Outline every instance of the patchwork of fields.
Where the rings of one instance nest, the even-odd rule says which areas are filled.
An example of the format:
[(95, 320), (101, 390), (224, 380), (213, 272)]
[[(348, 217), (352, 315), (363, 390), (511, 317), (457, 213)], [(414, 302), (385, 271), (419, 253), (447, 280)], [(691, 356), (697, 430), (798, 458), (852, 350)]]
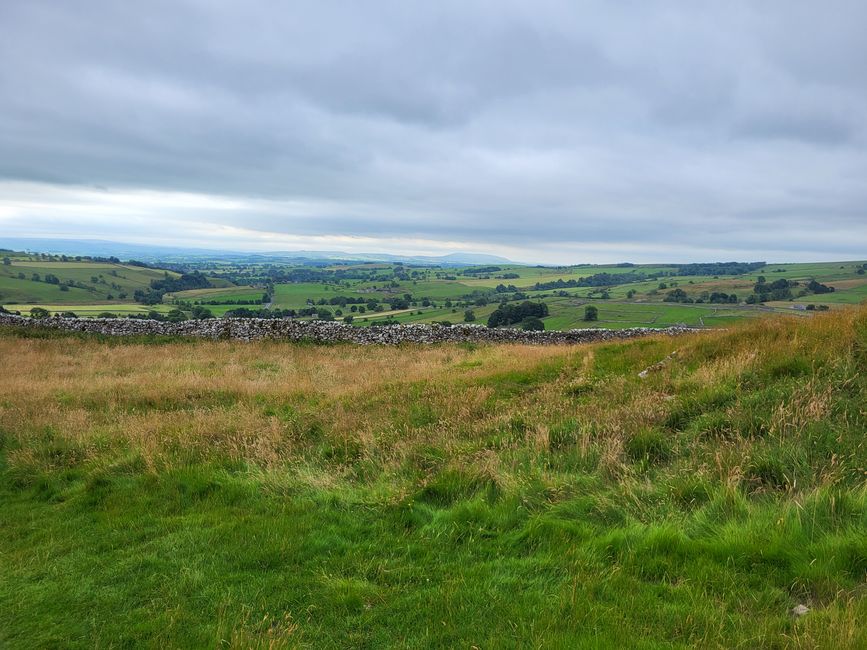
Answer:
[[(681, 268), (669, 265), (626, 265), (554, 267), (501, 266), (493, 267), (430, 267), (393, 264), (344, 264), (300, 266), (197, 264), (196, 271), (206, 274), (208, 286), (165, 292), (157, 302), (136, 303), (135, 291), (148, 289), (152, 283), (181, 276), (177, 271), (107, 262), (45, 260), (33, 255), (12, 254), (0, 269), (0, 305), (27, 314), (35, 306), (53, 313), (70, 312), (89, 317), (111, 312), (119, 316), (165, 314), (178, 309), (189, 317), (194, 307), (201, 307), (217, 318), (238, 311), (277, 310), (303, 318), (346, 319), (358, 327), (384, 323), (486, 322), (502, 301), (541, 301), (547, 305), (548, 315), (541, 318), (546, 329), (565, 329), (592, 326), (615, 328), (682, 325), (713, 328), (773, 311), (808, 316), (808, 309), (839, 309), (867, 301), (867, 277), (864, 262), (797, 264), (772, 264), (734, 275), (706, 273), (714, 265), (698, 265), (694, 275), (684, 275)], [(761, 303), (746, 304), (761, 276), (768, 283), (784, 280), (793, 285), (787, 300), (764, 299)], [(834, 290), (816, 295), (804, 288), (812, 279)], [(709, 296), (723, 294), (735, 299), (721, 304), (710, 302)], [(588, 305), (597, 308), (595, 321), (585, 320)], [(683, 299), (673, 303), (669, 293), (681, 290)], [(587, 287), (586, 278), (606, 278)]]

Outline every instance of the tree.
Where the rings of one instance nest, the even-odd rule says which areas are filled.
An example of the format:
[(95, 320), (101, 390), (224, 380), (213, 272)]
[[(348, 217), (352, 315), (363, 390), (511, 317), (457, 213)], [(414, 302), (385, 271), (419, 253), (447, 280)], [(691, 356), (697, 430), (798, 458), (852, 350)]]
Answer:
[(30, 311), (30, 317), (36, 319), (41, 319), (46, 318), (50, 316), (50, 312), (44, 308), (38, 307), (33, 307)]
[(668, 292), (665, 297), (663, 301), (670, 302), (688, 302), (689, 300), (688, 294), (682, 289), (677, 288)]
[(814, 279), (811, 279), (807, 285), (807, 289), (812, 292), (816, 294), (821, 294), (830, 293), (834, 292), (835, 288), (818, 282)]
[(487, 323), (488, 327), (495, 327), (520, 323), (526, 318), (533, 316), (540, 319), (549, 315), (548, 305), (542, 302), (536, 303), (525, 301), (519, 305), (503, 303), (489, 316)]
[(472, 322), (476, 320), (476, 317), (473, 310), (466, 310), (464, 313), (464, 322)]
[(584, 312), (584, 321), (598, 321), (598, 308), (592, 305), (586, 305)]
[(529, 316), (521, 321), (520, 328), (525, 331), (543, 331), (545, 328), (543, 321), (537, 317), (533, 316)]
[(3, 264), (4, 266), (8, 266), (11, 265), (11, 259), (7, 256), (3, 258)]

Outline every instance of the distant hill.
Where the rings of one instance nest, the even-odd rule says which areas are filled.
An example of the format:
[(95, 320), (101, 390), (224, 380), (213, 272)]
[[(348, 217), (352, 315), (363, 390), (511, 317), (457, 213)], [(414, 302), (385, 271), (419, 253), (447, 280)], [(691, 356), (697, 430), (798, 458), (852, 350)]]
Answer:
[(82, 239), (24, 238), (0, 238), (0, 248), (70, 255), (113, 256), (122, 259), (137, 259), (145, 261), (162, 261), (173, 262), (192, 259), (276, 260), (283, 261), (323, 260), (375, 262), (399, 262), (455, 266), (489, 264), (516, 264), (505, 258), (488, 254), (470, 253), (453, 253), (441, 256), (426, 256), (398, 255), (383, 253), (351, 253), (343, 251), (284, 251), (250, 252), (135, 244), (102, 240)]

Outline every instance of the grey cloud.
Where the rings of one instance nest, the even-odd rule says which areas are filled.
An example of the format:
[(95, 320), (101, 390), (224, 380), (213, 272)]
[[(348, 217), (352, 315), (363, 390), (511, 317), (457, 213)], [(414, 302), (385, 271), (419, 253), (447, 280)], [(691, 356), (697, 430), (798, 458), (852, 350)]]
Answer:
[[(50, 187), (82, 185), (224, 195), (251, 202), (247, 209), (175, 216), (277, 234), (413, 238), (544, 249), (585, 244), (708, 247), (730, 250), (809, 250), (816, 228), (850, 233), (847, 251), (867, 243), (867, 149), (864, 145), (867, 126), (867, 47), (858, 27), (867, 21), (867, 5), (840, 0), (822, 5), (782, 2), (673, 5), (659, 2), (455, 2), (433, 3), (251, 2), (242, 6), (222, 2), (76, 3), (37, 1), (0, 4), (0, 179), (38, 181)], [(290, 202), (323, 207), (306, 214), (284, 207)], [(86, 215), (78, 223), (82, 233), (110, 235), (90, 232)], [(821, 241), (828, 254), (838, 251), (833, 241)]]

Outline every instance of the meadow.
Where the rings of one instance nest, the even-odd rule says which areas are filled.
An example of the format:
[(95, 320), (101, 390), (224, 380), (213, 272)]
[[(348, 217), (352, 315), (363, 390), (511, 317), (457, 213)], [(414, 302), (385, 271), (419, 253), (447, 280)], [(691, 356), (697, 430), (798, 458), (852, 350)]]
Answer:
[[(756, 317), (719, 331), (586, 346), (441, 345), (386, 348), (150, 338), (114, 339), (41, 330), (0, 331), (0, 356), (13, 371), (0, 376), (0, 647), (335, 647), (854, 648), (867, 646), (867, 448), (867, 308), (853, 308), (806, 317)], [(804, 617), (789, 613), (798, 604), (810, 608)]]

